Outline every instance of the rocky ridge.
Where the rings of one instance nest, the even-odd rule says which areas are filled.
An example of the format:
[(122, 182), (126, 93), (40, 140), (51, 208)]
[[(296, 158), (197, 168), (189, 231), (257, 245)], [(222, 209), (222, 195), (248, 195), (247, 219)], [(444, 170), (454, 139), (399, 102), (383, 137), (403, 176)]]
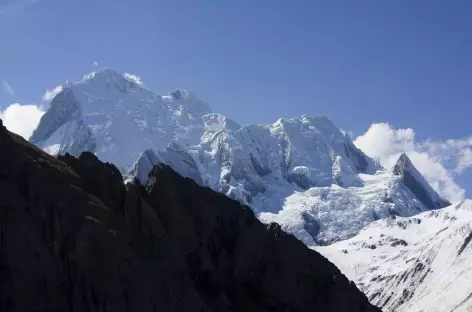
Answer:
[(120, 171), (113, 165), (99, 161), (92, 153), (84, 152), (78, 158), (68, 155), (52, 157), (16, 135), (8, 132), (0, 123), (0, 287), (0, 311), (7, 311), (234, 311), (381, 311), (369, 303), (367, 299), (334, 265), (275, 224), (264, 225), (258, 221), (251, 209), (223, 195), (179, 175), (167, 165), (154, 166), (145, 185), (134, 183), (125, 185)]

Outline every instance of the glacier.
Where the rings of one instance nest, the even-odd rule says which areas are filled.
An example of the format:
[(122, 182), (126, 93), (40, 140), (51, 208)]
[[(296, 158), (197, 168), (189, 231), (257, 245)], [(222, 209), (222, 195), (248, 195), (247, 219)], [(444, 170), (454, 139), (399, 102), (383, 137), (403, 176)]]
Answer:
[(29, 141), (53, 155), (68, 153), (77, 156), (84, 151), (94, 152), (101, 160), (114, 163), (129, 181), (145, 181), (151, 166), (160, 163), (166, 163), (182, 175), (251, 206), (262, 222), (278, 222), (283, 229), (295, 235), (307, 245), (325, 245), (354, 236), (365, 226), (376, 220), (394, 215), (407, 217), (429, 210), (450, 205), (433, 190), (405, 155), (401, 156), (394, 168), (385, 169), (377, 162), (366, 155), (354, 145), (349, 135), (337, 128), (328, 117), (304, 115), (292, 118), (281, 118), (272, 124), (254, 125), (241, 125), (227, 117), (212, 111), (211, 107), (188, 90), (176, 89), (163, 95), (152, 92), (126, 75), (107, 69), (87, 75), (77, 82), (66, 82), (61, 91), (53, 100)]

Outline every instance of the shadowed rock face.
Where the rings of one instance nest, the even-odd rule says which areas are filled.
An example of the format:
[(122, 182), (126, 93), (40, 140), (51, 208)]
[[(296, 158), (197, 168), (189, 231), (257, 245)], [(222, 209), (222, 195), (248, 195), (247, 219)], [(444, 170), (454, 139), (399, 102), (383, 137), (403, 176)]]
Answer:
[(179, 175), (167, 166), (157, 166), (153, 168), (145, 185), (134, 184), (124, 185), (120, 172), (113, 165), (102, 163), (91, 153), (83, 153), (78, 159), (67, 155), (56, 159), (44, 153), (18, 136), (10, 133), (0, 124), (0, 311), (209, 311), (381, 311), (368, 303), (366, 297), (340, 273), (336, 267), (316, 252), (310, 250), (292, 236), (283, 232), (277, 224), (263, 225), (255, 217), (251, 209)]

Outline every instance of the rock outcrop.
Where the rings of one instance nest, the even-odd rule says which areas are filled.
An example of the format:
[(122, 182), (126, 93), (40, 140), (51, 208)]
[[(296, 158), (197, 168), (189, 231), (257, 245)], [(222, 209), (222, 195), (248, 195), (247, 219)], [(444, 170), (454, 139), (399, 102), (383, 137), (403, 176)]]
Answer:
[(119, 170), (113, 165), (101, 162), (91, 153), (83, 153), (78, 159), (68, 155), (54, 158), (5, 129), (0, 122), (0, 311), (114, 311), (346, 311), (381, 311), (369, 303), (366, 297), (332, 264), (317, 252), (310, 250), (293, 236), (283, 232), (277, 224), (264, 225), (257, 220), (251, 209), (179, 175), (167, 166), (161, 165), (153, 168), (145, 185), (134, 183), (125, 185)]

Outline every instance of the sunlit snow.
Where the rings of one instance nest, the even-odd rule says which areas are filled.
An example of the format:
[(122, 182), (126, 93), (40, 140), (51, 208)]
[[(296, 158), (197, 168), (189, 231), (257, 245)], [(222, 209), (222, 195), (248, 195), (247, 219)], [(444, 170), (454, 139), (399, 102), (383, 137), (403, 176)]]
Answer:
[(390, 218), (373, 222), (365, 228), (355, 237), (326, 247), (313, 247), (330, 260), (367, 295), (372, 303), (377, 305), (387, 312), (424, 312), (445, 311), (468, 312), (472, 310), (472, 201), (467, 200), (443, 209), (425, 212), (410, 218)]

